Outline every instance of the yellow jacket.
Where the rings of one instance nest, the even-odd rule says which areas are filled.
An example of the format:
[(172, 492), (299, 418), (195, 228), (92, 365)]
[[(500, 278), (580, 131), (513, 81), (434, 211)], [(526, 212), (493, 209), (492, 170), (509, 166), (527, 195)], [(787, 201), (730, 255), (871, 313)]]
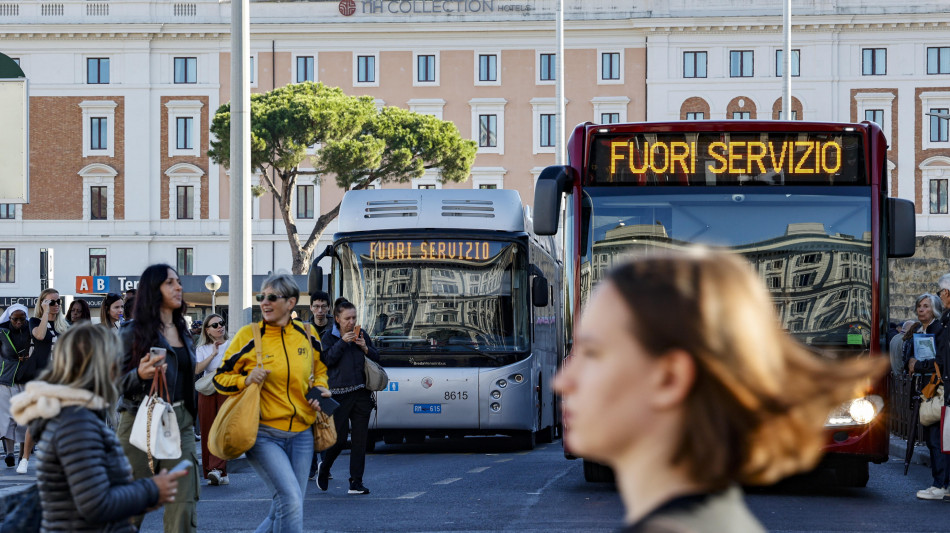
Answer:
[(311, 373), (313, 377), (312, 385), (327, 387), (327, 368), (320, 359), (320, 340), (312, 326), (308, 324), (312, 335), (313, 344), (308, 348), (308, 338), (302, 322), (293, 319), (287, 326), (280, 328), (259, 322), (242, 327), (232, 339), (213, 380), (216, 389), (219, 393), (227, 395), (237, 394), (245, 388), (245, 378), (257, 364), (257, 360), (252, 327), (260, 327), (262, 344), (263, 368), (270, 371), (261, 388), (261, 423), (278, 430), (296, 432), (307, 429), (314, 423), (316, 415), (305, 396), (311, 385)]

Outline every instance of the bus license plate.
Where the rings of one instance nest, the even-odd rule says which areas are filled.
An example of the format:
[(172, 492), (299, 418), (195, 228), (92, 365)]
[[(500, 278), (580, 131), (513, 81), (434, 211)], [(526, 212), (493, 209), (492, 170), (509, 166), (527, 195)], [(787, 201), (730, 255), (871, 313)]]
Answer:
[(441, 414), (442, 405), (440, 404), (413, 404), (413, 414)]

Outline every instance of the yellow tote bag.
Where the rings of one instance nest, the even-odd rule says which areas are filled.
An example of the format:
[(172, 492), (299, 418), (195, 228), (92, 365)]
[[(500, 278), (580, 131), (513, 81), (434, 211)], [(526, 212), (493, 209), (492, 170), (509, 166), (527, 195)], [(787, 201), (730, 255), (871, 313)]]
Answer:
[[(255, 444), (260, 422), (260, 384), (252, 383), (239, 393), (228, 398), (222, 406), (215, 418), (208, 439), (208, 448), (212, 454), (224, 460), (232, 460), (238, 458)], [(258, 367), (263, 368), (260, 329), (259, 324), (253, 322), (252, 326)]]

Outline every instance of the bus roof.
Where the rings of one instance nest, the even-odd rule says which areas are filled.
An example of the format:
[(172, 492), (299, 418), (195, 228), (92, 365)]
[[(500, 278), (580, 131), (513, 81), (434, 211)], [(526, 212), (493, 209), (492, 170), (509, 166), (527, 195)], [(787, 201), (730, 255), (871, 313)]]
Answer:
[(366, 232), (389, 230), (456, 229), (516, 232), (525, 232), (524, 211), (519, 193), (515, 190), (497, 189), (455, 189), (451, 190), (435, 189), (378, 189), (374, 190), (348, 191), (344, 196), (339, 213), (339, 233)]

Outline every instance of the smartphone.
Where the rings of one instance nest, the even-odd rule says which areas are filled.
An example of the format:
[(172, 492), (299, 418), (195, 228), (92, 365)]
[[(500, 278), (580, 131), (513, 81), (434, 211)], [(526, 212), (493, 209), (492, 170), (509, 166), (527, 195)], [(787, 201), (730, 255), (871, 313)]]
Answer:
[(322, 412), (323, 412), (328, 416), (332, 416), (333, 412), (341, 405), (335, 400), (330, 397), (323, 397), (321, 390), (313, 386), (306, 394), (306, 398), (309, 400), (318, 400)]
[(357, 338), (360, 336), (361, 327), (360, 325), (356, 325), (353, 330)]
[[(164, 357), (166, 354), (166, 349), (159, 347), (152, 347), (148, 350), (153, 361), (156, 359), (156, 356)], [(159, 364), (157, 360), (153, 366)]]
[(184, 459), (175, 465), (168, 473), (172, 473), (180, 471), (186, 470), (192, 466), (192, 461), (188, 460), (189, 459)]

